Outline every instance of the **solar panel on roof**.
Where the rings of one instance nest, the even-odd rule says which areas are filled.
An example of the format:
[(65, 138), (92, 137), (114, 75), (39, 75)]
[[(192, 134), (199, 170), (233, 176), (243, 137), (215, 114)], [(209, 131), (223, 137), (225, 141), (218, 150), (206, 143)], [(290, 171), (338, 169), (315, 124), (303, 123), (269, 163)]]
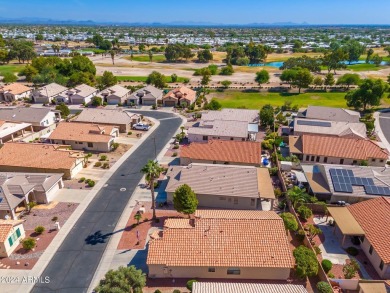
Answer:
[(313, 126), (324, 127), (331, 127), (331, 122), (323, 121), (304, 120), (303, 120), (298, 120), (297, 123), (299, 125)]
[(349, 177), (354, 177), (353, 171), (351, 170), (346, 170), (348, 174)]

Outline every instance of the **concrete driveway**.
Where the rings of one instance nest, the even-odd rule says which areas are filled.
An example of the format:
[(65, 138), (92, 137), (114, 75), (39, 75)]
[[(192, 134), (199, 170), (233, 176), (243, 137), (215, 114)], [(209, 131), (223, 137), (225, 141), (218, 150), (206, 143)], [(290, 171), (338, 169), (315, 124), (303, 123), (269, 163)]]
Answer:
[[(75, 293), (86, 292), (97, 268), (111, 236), (115, 233), (114, 229), (118, 220), (142, 177), (140, 170), (149, 159), (155, 159), (155, 153), (159, 153), (173, 136), (181, 124), (181, 119), (170, 113), (152, 111), (139, 113), (160, 120), (160, 124), (153, 134), (149, 136), (119, 168), (112, 174), (105, 187), (101, 189), (71, 230), (41, 275), (50, 277), (50, 283), (44, 284), (36, 284), (31, 292), (70, 292)], [(121, 188), (126, 188), (126, 192), (120, 192)]]

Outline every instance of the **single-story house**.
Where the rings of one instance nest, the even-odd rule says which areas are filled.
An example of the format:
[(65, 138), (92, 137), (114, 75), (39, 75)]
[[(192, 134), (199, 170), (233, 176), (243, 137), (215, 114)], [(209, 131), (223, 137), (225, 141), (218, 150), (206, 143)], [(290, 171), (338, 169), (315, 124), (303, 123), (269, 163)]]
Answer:
[(12, 173), (0, 172), (0, 198), (2, 199), (0, 203), (0, 218), (4, 219), (5, 217), (9, 217), (13, 219), (17, 219), (16, 209), (19, 207), (27, 207), (29, 202), (34, 202), (44, 204), (51, 202), (59, 189), (64, 187), (62, 179), (63, 174), (59, 173)]
[(307, 134), (299, 136), (289, 136), (289, 149), (291, 154), (297, 156), (301, 162), (308, 163), (312, 162), (333, 164), (350, 165), (359, 165), (363, 164), (373, 166), (385, 166), (389, 156), (388, 152), (373, 141), (366, 138), (350, 138), (331, 136), (322, 136)]
[(50, 135), (48, 138), (51, 144), (71, 145), (72, 149), (88, 151), (107, 152), (111, 151), (115, 138), (119, 136), (119, 128), (110, 125), (92, 124), (72, 122), (60, 122), (57, 127)]
[(61, 116), (60, 111), (53, 110), (49, 108), (20, 107), (16, 107), (14, 108), (0, 108), (0, 120), (11, 122), (21, 122), (30, 123), (35, 128), (41, 128), (49, 126), (61, 120)]
[(73, 121), (84, 123), (109, 125), (119, 127), (119, 133), (126, 133), (131, 131), (131, 126), (135, 124), (141, 122), (141, 115), (139, 114), (133, 113), (119, 109), (84, 109)]
[(224, 283), (219, 281), (220, 282), (207, 282), (201, 281), (199, 282), (194, 282), (192, 288), (192, 293), (308, 293), (308, 292), (303, 285), (288, 284), (262, 283), (238, 283), (228, 282)]
[(68, 150), (69, 146), (61, 146), (48, 144), (32, 143), (23, 143), (7, 142), (0, 149), (0, 172), (14, 172), (49, 173), (63, 173), (63, 177), (66, 179), (71, 179), (83, 168), (85, 161), (85, 154), (81, 151)]
[(163, 92), (163, 91), (151, 85), (149, 85), (136, 91), (130, 95), (127, 99), (127, 105), (157, 105), (159, 100), (161, 103)]
[(317, 164), (315, 165), (302, 165), (303, 172), (307, 180), (309, 191), (319, 199), (333, 203), (340, 201), (352, 204), (381, 196), (390, 196), (390, 169), (382, 167), (349, 166), (341, 165)]
[(249, 137), (249, 133), (248, 129), (250, 124), (244, 121), (218, 120), (214, 120), (212, 121), (201, 121), (199, 125), (197, 126), (190, 127), (187, 132), (189, 142), (204, 142), (210, 140), (225, 140), (246, 141)]
[(349, 109), (318, 106), (309, 106), (306, 108), (299, 109), (297, 116), (299, 118), (304, 118), (320, 120), (333, 121), (345, 122), (354, 123), (360, 123), (360, 113), (356, 111), (349, 110)]
[(261, 163), (261, 145), (259, 142), (218, 140), (212, 140), (205, 142), (193, 142), (187, 146), (182, 146), (180, 153), (180, 165), (187, 165), (191, 163), (227, 164), (254, 166), (260, 167)]
[(13, 251), (17, 248), (21, 240), (25, 238), (25, 231), (23, 225), (24, 220), (5, 220), (1, 219), (0, 222), (0, 257), (7, 257), (11, 255)]
[[(65, 100), (61, 101), (70, 104), (83, 104), (83, 103), (87, 104), (87, 105), (91, 103), (92, 98), (98, 94), (98, 89), (95, 88), (85, 84), (82, 84), (75, 87), (76, 88), (69, 89), (66, 93), (66, 100)], [(58, 101), (57, 102), (62, 102), (60, 101)]]
[(222, 110), (214, 111), (208, 111), (202, 114), (201, 120), (204, 121), (225, 120), (234, 121), (244, 121), (248, 123), (259, 123), (260, 119), (259, 112), (258, 110), (240, 109), (237, 109), (223, 108)]
[(45, 104), (52, 103), (53, 99), (56, 103), (57, 102), (57, 98), (66, 97), (66, 93), (69, 89), (65, 87), (56, 83), (52, 83), (32, 91), (31, 98), (34, 103), (40, 103)]
[(164, 229), (161, 236), (157, 233), (152, 234), (146, 262), (148, 266), (150, 278), (183, 278), (250, 279), (287, 280), (295, 263), (289, 245), (282, 219), (273, 211), (212, 210), (196, 210), (195, 219), (167, 219), (164, 224)]
[(342, 137), (357, 138), (365, 138), (367, 137), (366, 133), (367, 129), (365, 124), (360, 122), (355, 123), (351, 122), (330, 121), (324, 120), (311, 119), (303, 118), (295, 118), (293, 125), (294, 129), (293, 132), (294, 135), (299, 136), (305, 134), (310, 134), (332, 136)]
[(184, 86), (178, 88), (176, 88), (170, 91), (162, 98), (163, 106), (167, 106), (172, 107), (180, 105), (181, 106), (188, 106), (193, 104), (196, 100), (196, 92)]
[(2, 144), (9, 141), (13, 141), (18, 138), (21, 137), (25, 137), (23, 136), (27, 133), (25, 132), (31, 133), (33, 132), (33, 128), (31, 124), (29, 123), (9, 122), (1, 120), (0, 121), (0, 144)]
[(31, 93), (31, 89), (28, 87), (22, 84), (18, 83), (13, 83), (8, 85), (0, 86), (0, 101), (11, 102), (24, 98), (29, 98)]
[(334, 232), (342, 237), (341, 245), (344, 245), (346, 237), (357, 237), (360, 241), (360, 247), (364, 252), (367, 257), (378, 274), (383, 279), (390, 279), (390, 252), (389, 248), (390, 238), (390, 196), (379, 196), (379, 197), (362, 202), (343, 207), (328, 207), (329, 214), (332, 216), (336, 223)]
[(238, 209), (257, 209), (261, 204), (261, 199), (271, 200), (273, 207), (273, 202), (275, 198), (274, 191), (268, 169), (249, 166), (218, 165), (200, 164), (194, 163), (187, 166), (170, 166), (167, 173), (169, 180), (166, 189), (168, 203), (173, 203), (173, 196), (176, 189), (183, 184), (189, 185), (195, 193), (199, 202), (199, 207)]
[(106, 104), (112, 105), (125, 104), (127, 99), (130, 95), (132, 91), (128, 89), (119, 85), (115, 85), (113, 86), (108, 88), (100, 92), (99, 95), (103, 97), (103, 100), (108, 103)]

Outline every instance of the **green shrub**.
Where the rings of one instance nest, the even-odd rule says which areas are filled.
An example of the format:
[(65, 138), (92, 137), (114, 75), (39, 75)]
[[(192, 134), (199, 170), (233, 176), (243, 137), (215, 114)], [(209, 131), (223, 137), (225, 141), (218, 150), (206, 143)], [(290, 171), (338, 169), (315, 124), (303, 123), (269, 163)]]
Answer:
[(90, 187), (94, 187), (95, 185), (95, 181), (91, 180), (88, 182), (88, 186)]
[(331, 272), (330, 272), (326, 275), (330, 278), (335, 278), (335, 275)]
[(178, 154), (179, 153), (175, 152), (172, 154), (172, 157), (176, 157)]
[(119, 147), (119, 143), (113, 143), (112, 146), (113, 150), (115, 150)]
[(302, 219), (305, 220), (306, 220), (312, 216), (312, 212), (311, 209), (303, 205), (301, 205), (297, 210), (297, 212)]
[(109, 163), (108, 162), (104, 162), (102, 166), (103, 169), (109, 169)]
[(296, 236), (299, 241), (303, 241), (305, 237), (306, 233), (303, 229), (299, 229), (296, 235)]
[(173, 149), (179, 149), (179, 145), (175, 145), (174, 144)]
[(181, 293), (181, 291), (177, 289), (176, 289), (172, 292), (175, 293)]
[(99, 167), (103, 164), (101, 162), (97, 162), (93, 165), (96, 167)]
[(156, 293), (163, 293), (158, 289), (157, 289), (153, 292)]
[(86, 178), (85, 177), (81, 177), (79, 180), (80, 182), (84, 182)]
[(35, 248), (36, 244), (36, 240), (32, 238), (27, 238), (22, 241), (22, 245), (25, 250), (31, 250), (31, 249)]
[(318, 282), (316, 286), (319, 293), (333, 293), (333, 290), (330, 284), (326, 282), (321, 281), (319, 282)]
[(321, 249), (317, 246), (316, 245), (313, 247), (316, 253), (316, 255), (322, 254), (321, 253)]
[(35, 208), (34, 207), (38, 204), (36, 202), (32, 201), (28, 203), (28, 205), (29, 209)]
[(186, 288), (191, 291), (192, 291), (193, 283), (198, 281), (196, 280), (189, 280), (186, 285)]
[(313, 251), (305, 246), (302, 245), (294, 249), (293, 254), (294, 257), (296, 261), (296, 272), (299, 278), (304, 278), (318, 275), (318, 263), (317, 258)]
[(132, 131), (130, 131), (126, 134), (131, 135), (132, 135)]
[(276, 198), (280, 197), (282, 194), (282, 192), (280, 188), (276, 188), (275, 190), (274, 188), (274, 193)]
[(347, 253), (353, 256), (357, 256), (359, 253), (358, 249), (354, 247), (350, 246), (352, 247), (348, 247), (346, 250)]
[(323, 259), (321, 263), (323, 270), (324, 268), (325, 273), (327, 273), (331, 270), (333, 265), (331, 261), (327, 259)]
[(99, 161), (106, 161), (107, 160), (107, 156), (105, 155), (101, 155), (99, 159)]
[(56, 222), (58, 219), (57, 215), (56, 217), (55, 215), (51, 220), (51, 221)]
[(36, 232), (34, 233), (41, 234), (45, 231), (45, 228), (42, 226), (38, 226), (36, 227), (35, 227), (34, 231)]
[(276, 167), (271, 167), (273, 168), (268, 168), (269, 172), (271, 176), (277, 176), (278, 170), (278, 168)]

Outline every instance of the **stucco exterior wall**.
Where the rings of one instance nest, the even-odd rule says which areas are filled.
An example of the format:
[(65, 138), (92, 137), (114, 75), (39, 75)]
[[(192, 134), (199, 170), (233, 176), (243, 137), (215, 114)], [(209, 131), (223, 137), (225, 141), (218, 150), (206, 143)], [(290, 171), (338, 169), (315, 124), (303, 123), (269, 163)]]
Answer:
[[(306, 163), (317, 163), (315, 162), (321, 163), (332, 164), (353, 165), (359, 165), (361, 161), (347, 158), (334, 157), (316, 156), (304, 154), (305, 155), (301, 155), (301, 158), (302, 156), (301, 162)], [(376, 159), (371, 159), (367, 160), (369, 166), (371, 166), (382, 167), (386, 165), (386, 160)], [(325, 163), (325, 158), (327, 158), (327, 160)], [(343, 163), (341, 163), (342, 158), (343, 159)], [(299, 158), (300, 155), (296, 154)]]
[(210, 278), (233, 279), (257, 279), (280, 280), (286, 280), (289, 276), (290, 272), (290, 268), (250, 268), (246, 267), (240, 268), (240, 275), (227, 274), (228, 267), (215, 267), (215, 272), (209, 272), (209, 267), (167, 267), (163, 265), (148, 265), (150, 278), (188, 278), (192, 279), (197, 278)]
[(74, 141), (64, 140), (66, 141), (60, 140), (55, 140), (51, 139), (51, 143), (56, 144), (64, 144), (69, 145), (75, 150), (98, 151), (96, 152), (109, 152), (111, 144), (115, 141), (113, 137), (108, 143), (98, 142), (100, 143), (94, 142), (92, 143), (92, 147), (88, 146), (88, 142), (78, 141)]
[[(22, 224), (18, 224), (20, 225), (15, 226), (10, 233), (9, 233), (4, 242), (0, 242), (0, 257), (8, 257), (17, 247), (19, 245), (21, 240), (25, 237), (25, 232), (24, 228)], [(19, 229), (21, 234), (19, 238), (18, 239), (14, 241), (12, 246), (10, 246), (8, 239), (19, 227)]]
[(374, 268), (382, 279), (389, 279), (390, 277), (390, 265), (388, 264), (384, 264), (384, 266), (382, 270), (380, 268), (381, 259), (377, 252), (376, 252), (374, 248), (373, 249), (371, 255), (369, 252), (371, 244), (370, 243), (366, 237), (363, 242), (360, 246), (361, 248), (364, 252)]
[[(245, 138), (237, 137), (216, 136), (209, 135), (204, 135), (188, 133), (188, 140), (191, 142), (204, 142), (210, 140), (217, 140), (215, 139), (222, 140), (230, 140), (239, 141), (243, 141), (247, 140)], [(204, 137), (205, 136), (209, 139), (205, 140), (203, 139)]]
[(203, 160), (191, 159), (187, 157), (180, 157), (180, 165), (185, 166), (186, 166), (192, 163), (198, 163), (215, 164), (234, 165), (250, 166), (254, 166), (258, 167), (261, 165), (260, 162), (258, 164), (254, 164), (237, 162), (231, 162), (217, 161)]
[[(260, 199), (258, 198), (241, 197), (223, 196), (208, 195), (202, 194), (196, 194), (197, 198), (199, 202), (198, 206), (201, 207), (215, 208), (234, 209), (249, 210), (256, 209)], [(167, 202), (171, 204), (173, 203), (173, 192), (167, 192)]]

